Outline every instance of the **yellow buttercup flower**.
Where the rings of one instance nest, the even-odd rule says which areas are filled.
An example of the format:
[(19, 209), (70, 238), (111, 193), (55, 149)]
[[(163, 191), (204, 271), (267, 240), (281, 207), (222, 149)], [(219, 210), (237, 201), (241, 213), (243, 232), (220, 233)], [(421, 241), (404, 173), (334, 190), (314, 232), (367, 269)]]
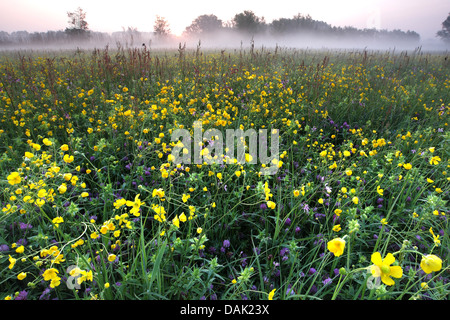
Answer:
[(435, 255), (426, 255), (422, 257), (422, 259), (420, 265), (423, 271), (428, 274), (434, 271), (435, 272), (440, 271), (442, 267), (442, 260), (438, 257)]
[(154, 219), (160, 222), (164, 222), (166, 219), (165, 215), (166, 211), (165, 211), (164, 207), (158, 205), (154, 205), (153, 204), (152, 209), (156, 214), (154, 215)]
[(146, 204), (143, 202), (141, 202), (139, 198), (140, 194), (136, 195), (135, 198), (134, 202), (132, 201), (128, 201), (127, 200), (126, 205), (133, 208), (130, 211), (130, 213), (136, 216), (139, 216), (140, 214), (139, 209), (140, 211), (140, 206)]
[(25, 152), (25, 158), (30, 159), (34, 157), (34, 154), (30, 152)]
[(63, 184), (58, 187), (58, 190), (60, 194), (64, 194), (67, 190), (67, 185), (63, 183)]
[(190, 195), (188, 194), (183, 194), (182, 196), (182, 200), (185, 204), (187, 202), (190, 197)]
[(118, 209), (124, 205), (126, 205), (127, 201), (126, 199), (122, 198), (118, 199), (113, 203), (113, 204), (116, 209)]
[(54, 268), (49, 268), (51, 269), (46, 269), (43, 274), (44, 280), (47, 281), (57, 278), (58, 270)]
[(50, 287), (53, 288), (54, 288), (60, 285), (60, 280), (62, 279), (58, 277), (54, 277), (56, 278), (51, 279)]
[(45, 204), (45, 200), (41, 199), (38, 199), (34, 202), (40, 207), (41, 207)]
[(52, 222), (53, 223), (54, 223), (56, 228), (58, 228), (60, 223), (63, 223), (64, 221), (63, 217), (57, 217), (53, 219)]
[(27, 274), (24, 272), (22, 272), (18, 274), (17, 277), (18, 280), (22, 280), (26, 278)]
[(381, 196), (383, 196), (384, 192), (383, 188), (382, 190), (380, 186), (377, 186), (377, 193)]
[(381, 255), (378, 251), (372, 254), (371, 258), (371, 262), (375, 264), (370, 267), (371, 274), (375, 277), (381, 277), (381, 281), (385, 284), (389, 286), (394, 285), (395, 281), (391, 277), (397, 278), (401, 278), (403, 274), (402, 268), (399, 266), (391, 266), (395, 261), (395, 257), (389, 252), (383, 260), (381, 257)]
[(74, 157), (72, 156), (70, 156), (66, 154), (63, 158), (64, 162), (69, 163), (73, 162), (74, 161)]
[(18, 184), (21, 182), (21, 178), (19, 173), (17, 172), (12, 172), (7, 178), (9, 184), (13, 185)]
[(154, 189), (152, 192), (152, 197), (154, 197), (158, 196), (159, 198), (163, 198), (165, 195), (165, 193), (163, 189), (161, 188), (157, 189)]
[(19, 253), (20, 254), (24, 252), (24, 246), (22, 245), (20, 246), (16, 249), (16, 253)]
[(430, 159), (429, 163), (433, 165), (438, 165), (441, 160), (442, 159), (438, 156), (434, 156)]
[(267, 206), (271, 209), (275, 209), (276, 205), (275, 202), (271, 201), (267, 201)]
[(403, 165), (404, 169), (409, 170), (413, 167), (412, 166), (410, 163), (407, 163)]
[(12, 258), (10, 254), (9, 256), (9, 263), (10, 263), (8, 268), (11, 269), (13, 268), (16, 262), (16, 259)]
[(341, 256), (343, 254), (345, 247), (345, 240), (341, 238), (336, 238), (332, 240), (331, 240), (327, 243), (327, 247), (330, 252), (331, 252), (337, 257)]
[(47, 194), (47, 191), (44, 189), (40, 189), (38, 192), (37, 196), (40, 198), (44, 198)]

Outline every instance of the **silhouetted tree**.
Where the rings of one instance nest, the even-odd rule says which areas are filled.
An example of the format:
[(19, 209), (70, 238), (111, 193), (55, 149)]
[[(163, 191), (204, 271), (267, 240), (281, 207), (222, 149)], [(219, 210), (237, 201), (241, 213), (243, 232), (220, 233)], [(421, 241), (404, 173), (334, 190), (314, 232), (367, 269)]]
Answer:
[(7, 44), (11, 42), (10, 36), (8, 32), (2, 31), (0, 31), (0, 45), (5, 44)]
[(74, 12), (67, 12), (67, 15), (69, 19), (68, 22), (70, 26), (70, 27), (66, 28), (65, 32), (70, 36), (74, 36), (80, 38), (85, 38), (88, 36), (89, 32), (88, 24), (86, 20), (86, 13), (82, 8), (78, 7)]
[(266, 25), (264, 17), (260, 17), (256, 16), (254, 12), (249, 10), (246, 10), (243, 12), (235, 15), (232, 21), (233, 22), (233, 26), (236, 30), (241, 31), (248, 33), (253, 34), (263, 31), (265, 29)]
[(160, 38), (164, 38), (168, 36), (170, 33), (170, 29), (168, 21), (163, 17), (161, 17), (157, 15), (156, 18), (154, 25), (154, 32), (156, 36)]
[(443, 22), (442, 23), (442, 30), (441, 30), (437, 32), (437, 36), (441, 38), (443, 40), (448, 43), (450, 43), (450, 12), (449, 14), (445, 21)]
[(331, 31), (332, 27), (324, 22), (313, 20), (310, 15), (303, 15), (299, 13), (290, 19), (288, 18), (281, 18), (273, 20), (269, 27), (271, 32), (276, 35), (296, 34), (301, 33), (308, 32), (312, 30), (326, 30)]
[(189, 35), (196, 34), (215, 33), (223, 27), (223, 22), (216, 16), (212, 14), (208, 15), (199, 15), (185, 30), (185, 33)]

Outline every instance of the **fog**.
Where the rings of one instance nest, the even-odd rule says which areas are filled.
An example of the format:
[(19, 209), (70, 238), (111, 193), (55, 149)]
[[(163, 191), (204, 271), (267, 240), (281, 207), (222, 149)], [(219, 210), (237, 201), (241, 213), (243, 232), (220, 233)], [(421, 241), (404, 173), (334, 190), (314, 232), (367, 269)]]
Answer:
[[(322, 34), (308, 33), (285, 35), (260, 34), (252, 35), (235, 31), (233, 32), (220, 32), (213, 35), (208, 35), (179, 39), (178, 43), (186, 44), (186, 48), (195, 49), (200, 44), (201, 48), (208, 49), (249, 49), (253, 46), (255, 50), (262, 48), (272, 48), (313, 49), (345, 49), (378, 50), (382, 51), (389, 50), (416, 50), (419, 46), (422, 50), (431, 51), (441, 51), (445, 52), (449, 50), (450, 46), (438, 39), (422, 41), (411, 41), (407, 39), (395, 39), (382, 35), (370, 37), (358, 36), (337, 36)], [(161, 46), (156, 42), (155, 47)]]
[[(254, 50), (282, 48), (297, 49), (328, 49), (386, 51), (386, 50), (411, 51), (418, 50), (432, 52), (449, 52), (450, 46), (437, 38), (433, 39), (422, 40), (405, 36), (405, 33), (366, 31), (368, 35), (349, 32), (349, 34), (340, 35), (315, 32), (305, 32), (279, 35), (267, 32), (253, 34), (225, 28), (216, 32), (181, 36), (167, 35), (161, 38), (151, 32), (123, 31), (110, 34), (91, 32), (88, 39), (71, 39), (66, 36), (56, 39), (47, 39), (43, 36), (37, 40), (33, 36), (19, 38), (4, 44), (0, 44), (0, 51), (58, 51), (102, 49), (106, 48), (110, 50), (136, 48), (144, 48), (148, 50), (169, 51), (176, 51), (180, 49), (189, 50)], [(14, 32), (11, 36), (17, 36)]]

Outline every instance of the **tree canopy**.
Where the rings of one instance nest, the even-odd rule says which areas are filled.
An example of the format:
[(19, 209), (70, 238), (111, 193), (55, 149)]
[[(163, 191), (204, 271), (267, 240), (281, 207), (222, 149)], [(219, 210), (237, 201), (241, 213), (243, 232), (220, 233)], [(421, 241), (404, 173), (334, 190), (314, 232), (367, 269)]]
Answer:
[(446, 42), (450, 43), (450, 12), (449, 14), (445, 21), (442, 22), (442, 30), (441, 30), (437, 32), (437, 36), (439, 37)]
[(185, 30), (185, 33), (189, 35), (196, 34), (214, 33), (223, 28), (223, 22), (216, 15), (208, 14), (198, 16)]
[(154, 32), (156, 36), (160, 37), (164, 37), (169, 35), (171, 31), (170, 30), (169, 22), (163, 17), (157, 15), (156, 18), (154, 25)]
[(89, 28), (88, 27), (88, 23), (86, 20), (86, 13), (82, 8), (78, 7), (75, 11), (71, 12), (67, 12), (67, 15), (69, 19), (68, 22), (70, 26), (64, 31), (70, 35), (85, 36), (88, 32)]

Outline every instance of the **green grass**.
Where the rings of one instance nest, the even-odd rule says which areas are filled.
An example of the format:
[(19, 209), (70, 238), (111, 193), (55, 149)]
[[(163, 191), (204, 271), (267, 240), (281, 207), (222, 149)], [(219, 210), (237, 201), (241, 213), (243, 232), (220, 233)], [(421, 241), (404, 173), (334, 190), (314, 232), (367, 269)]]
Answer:
[[(66, 52), (11, 52), (0, 55), (1, 172), (0, 257), (1, 269), (0, 298), (58, 299), (220, 299), (266, 299), (275, 288), (274, 299), (364, 300), (371, 299), (448, 299), (449, 197), (449, 66), (444, 54), (420, 52), (384, 52), (282, 49), (263, 49), (250, 52), (243, 50), (187, 52), (127, 49)], [(225, 129), (279, 129), (280, 168), (274, 176), (261, 175), (261, 163), (201, 165), (192, 164), (174, 165), (168, 159), (175, 142), (170, 140), (173, 130), (183, 128), (193, 132), (193, 122), (202, 121), (203, 129), (216, 128), (225, 133)], [(371, 287), (370, 261), (374, 252), (393, 255), (403, 274), (394, 284)], [(420, 265), (426, 255), (439, 257), (443, 264), (427, 274)], [(344, 253), (338, 257), (327, 249), (328, 241), (337, 238), (345, 239)], [(76, 266), (86, 274), (69, 275), (68, 268)], [(42, 274), (53, 267), (58, 273), (46, 280)], [(67, 287), (67, 281), (82, 282), (76, 289)], [(20, 176), (20, 182), (10, 180), (14, 171)], [(74, 156), (73, 162), (65, 162), (64, 155)], [(276, 204), (273, 209), (267, 208), (268, 200)], [(133, 205), (140, 209), (133, 215)]]

